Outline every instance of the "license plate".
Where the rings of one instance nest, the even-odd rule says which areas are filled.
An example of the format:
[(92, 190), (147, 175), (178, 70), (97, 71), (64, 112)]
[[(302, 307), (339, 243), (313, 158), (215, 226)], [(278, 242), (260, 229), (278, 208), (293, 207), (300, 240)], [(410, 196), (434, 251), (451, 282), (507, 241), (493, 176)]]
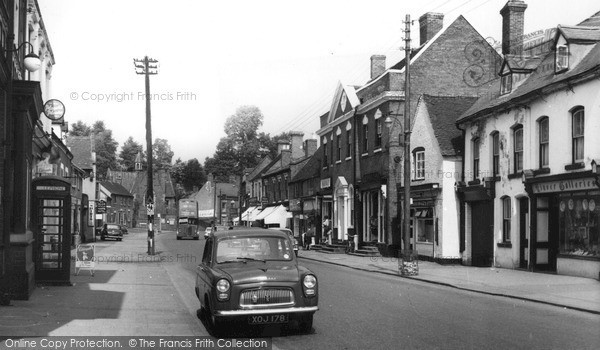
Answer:
[(288, 323), (289, 318), (287, 314), (272, 314), (268, 315), (255, 315), (249, 316), (248, 320), (249, 324), (257, 325), (262, 324)]

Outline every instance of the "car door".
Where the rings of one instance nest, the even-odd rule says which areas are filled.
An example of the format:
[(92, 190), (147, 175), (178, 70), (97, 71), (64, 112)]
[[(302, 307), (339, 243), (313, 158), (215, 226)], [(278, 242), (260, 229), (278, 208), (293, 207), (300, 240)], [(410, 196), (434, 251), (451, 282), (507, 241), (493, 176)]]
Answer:
[(203, 296), (208, 293), (211, 286), (210, 266), (212, 262), (213, 241), (212, 237), (206, 240), (201, 263), (197, 266), (197, 279), (196, 284), (198, 288), (200, 301), (204, 302)]

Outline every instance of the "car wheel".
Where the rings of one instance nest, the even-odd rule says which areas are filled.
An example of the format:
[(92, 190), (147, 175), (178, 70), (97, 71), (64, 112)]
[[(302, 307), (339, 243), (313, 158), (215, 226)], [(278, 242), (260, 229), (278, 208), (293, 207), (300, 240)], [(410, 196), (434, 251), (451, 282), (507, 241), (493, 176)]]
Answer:
[(103, 234), (101, 237), (102, 242), (103, 241), (105, 240), (105, 236)]
[(206, 315), (206, 319), (209, 325), (211, 334), (216, 337), (221, 337), (223, 330), (223, 322), (220, 317), (214, 315), (210, 307), (210, 304), (206, 298), (204, 306), (201, 306), (201, 311)]
[(181, 237), (177, 236), (176, 238), (177, 240), (181, 240)]
[(194, 237), (194, 240), (199, 240), (199, 239), (198, 235), (197, 237)]
[(300, 332), (305, 333), (309, 333), (312, 331), (313, 321), (313, 314), (312, 314), (301, 317), (299, 321), (299, 328)]

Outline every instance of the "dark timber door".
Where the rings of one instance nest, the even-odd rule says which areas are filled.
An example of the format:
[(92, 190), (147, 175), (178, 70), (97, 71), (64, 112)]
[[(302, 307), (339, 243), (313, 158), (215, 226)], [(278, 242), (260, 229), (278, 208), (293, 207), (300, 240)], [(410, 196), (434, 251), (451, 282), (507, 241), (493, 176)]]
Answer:
[(485, 267), (492, 266), (493, 258), (493, 202), (490, 201), (471, 202), (471, 218), (472, 254), (472, 265)]
[(519, 200), (519, 228), (520, 234), (519, 257), (519, 268), (528, 268), (529, 254), (529, 234), (528, 230), (529, 222), (529, 199), (525, 197)]

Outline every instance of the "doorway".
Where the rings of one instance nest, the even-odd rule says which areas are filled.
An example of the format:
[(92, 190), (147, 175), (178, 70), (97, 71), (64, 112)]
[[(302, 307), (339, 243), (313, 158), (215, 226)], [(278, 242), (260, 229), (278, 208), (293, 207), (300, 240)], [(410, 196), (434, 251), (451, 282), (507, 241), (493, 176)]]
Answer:
[(519, 267), (524, 269), (528, 268), (529, 262), (529, 240), (530, 234), (529, 229), (530, 225), (529, 208), (529, 199), (526, 197), (519, 199), (519, 229), (520, 233), (519, 258)]
[(491, 267), (493, 263), (493, 242), (493, 201), (479, 201), (471, 203), (471, 215), (472, 257), (472, 266)]

